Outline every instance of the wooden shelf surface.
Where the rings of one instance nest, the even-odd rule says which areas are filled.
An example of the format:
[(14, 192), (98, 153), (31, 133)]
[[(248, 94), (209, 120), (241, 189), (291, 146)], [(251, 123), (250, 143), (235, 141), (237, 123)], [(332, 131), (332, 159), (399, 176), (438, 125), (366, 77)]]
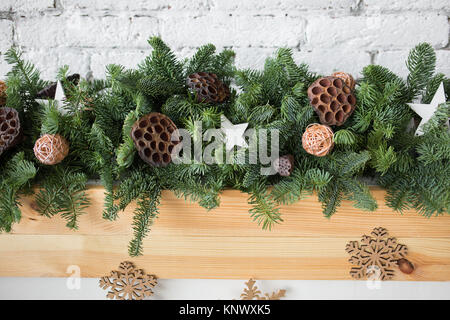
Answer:
[(79, 231), (71, 231), (65, 227), (65, 221), (58, 216), (51, 219), (38, 215), (32, 197), (23, 198), (22, 221), (8, 234), (0, 234), (0, 276), (19, 277), (68, 277), (67, 268), (74, 264), (80, 267), (82, 277), (100, 277), (116, 269), (120, 262), (126, 260), (135, 262), (137, 266), (161, 278), (170, 278), (265, 279), (350, 280), (349, 271), (351, 267), (344, 247), (348, 241), (359, 240), (363, 234), (369, 234), (374, 227), (385, 227), (399, 242), (408, 245), (409, 258), (416, 266), (415, 272), (408, 276), (397, 271), (395, 280), (418, 281), (450, 281), (450, 215), (428, 218), (423, 217), (412, 211), (401, 214), (394, 212), (384, 204), (384, 191), (376, 187), (371, 188), (379, 206), (376, 212), (366, 212), (353, 208), (350, 202), (344, 201), (338, 212), (329, 219), (323, 217), (320, 204), (314, 196), (289, 206), (283, 206), (281, 210), (284, 222), (270, 231), (263, 231), (251, 219), (248, 212), (247, 195), (235, 190), (227, 190), (221, 195), (221, 207), (209, 212), (195, 204), (176, 198), (172, 192), (164, 192), (159, 216), (144, 244), (144, 256), (133, 258), (128, 257), (127, 247), (132, 235), (132, 213), (135, 205), (130, 205), (117, 221), (107, 221), (102, 218), (104, 190), (98, 186), (91, 186), (88, 191), (92, 203), (88, 214), (81, 216)]

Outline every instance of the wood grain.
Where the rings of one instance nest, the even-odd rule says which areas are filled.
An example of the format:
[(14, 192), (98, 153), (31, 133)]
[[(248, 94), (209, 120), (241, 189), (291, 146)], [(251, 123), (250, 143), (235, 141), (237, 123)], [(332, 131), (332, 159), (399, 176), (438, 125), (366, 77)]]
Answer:
[(344, 202), (338, 213), (329, 219), (322, 216), (320, 204), (314, 196), (290, 206), (282, 206), (283, 222), (271, 231), (262, 231), (250, 218), (248, 212), (247, 195), (235, 190), (228, 190), (222, 193), (220, 208), (209, 212), (195, 204), (177, 198), (169, 191), (164, 192), (160, 215), (144, 245), (144, 256), (130, 259), (127, 253), (127, 245), (132, 236), (131, 223), (134, 204), (119, 216), (119, 220), (112, 222), (102, 219), (103, 189), (93, 185), (88, 192), (92, 202), (89, 213), (81, 217), (79, 231), (69, 231), (60, 217), (50, 219), (37, 215), (32, 197), (23, 198), (23, 217), (20, 224), (15, 225), (12, 233), (0, 235), (0, 276), (66, 277), (68, 265), (79, 265), (82, 277), (101, 277), (116, 268), (122, 260), (131, 260), (141, 268), (162, 278), (207, 278), (246, 279), (252, 277), (259, 279), (315, 279), (350, 280), (348, 256), (344, 249), (349, 240), (359, 240), (363, 234), (368, 234), (374, 227), (383, 226), (409, 248), (409, 258), (416, 266), (415, 272), (408, 276), (397, 271), (396, 280), (450, 281), (450, 216), (425, 218), (412, 211), (401, 214), (394, 212), (383, 204), (384, 192), (378, 188), (372, 188), (372, 193), (378, 201), (379, 209), (375, 212), (366, 212), (353, 208), (350, 202)]

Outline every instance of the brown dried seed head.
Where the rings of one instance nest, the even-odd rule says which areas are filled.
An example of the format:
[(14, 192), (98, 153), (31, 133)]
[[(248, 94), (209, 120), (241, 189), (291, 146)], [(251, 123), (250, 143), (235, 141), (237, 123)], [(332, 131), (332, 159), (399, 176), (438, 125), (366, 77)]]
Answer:
[(0, 155), (6, 150), (14, 146), (19, 143), (22, 137), (22, 129), (20, 121), (18, 112), (12, 108), (4, 107), (0, 109)]
[(274, 161), (273, 166), (276, 171), (282, 176), (288, 176), (292, 173), (294, 166), (294, 158), (293, 156), (289, 154), (290, 155), (285, 155), (278, 158)]
[(58, 134), (46, 134), (37, 140), (34, 147), (34, 153), (37, 159), (42, 163), (48, 165), (54, 165), (59, 163), (68, 155), (69, 151), (69, 144), (65, 138)]
[(322, 124), (339, 126), (343, 124), (352, 113), (354, 111), (356, 104), (356, 99), (347, 85), (345, 85), (344, 81), (336, 77), (325, 77), (316, 80), (308, 89), (308, 96), (312, 105), (319, 117)]
[(221, 81), (220, 81), (216, 75), (212, 73), (202, 72), (198, 72), (188, 76), (186, 81), (187, 85), (192, 92), (196, 94), (197, 102), (216, 103), (221, 103), (228, 99), (230, 94), (229, 88)]
[(172, 160), (171, 154), (176, 145), (180, 143), (179, 139), (173, 139), (176, 141), (172, 141), (172, 137), (178, 129), (171, 119), (160, 113), (155, 112), (144, 116), (134, 123), (131, 132), (131, 136), (142, 160), (153, 166), (160, 167), (167, 166)]
[[(55, 98), (57, 83), (55, 82), (50, 84), (46, 87), (37, 93), (36, 97), (38, 98), (45, 99), (53, 99)], [(79, 82), (80, 78), (80, 74), (72, 74), (66, 78), (73, 86), (77, 86)]]

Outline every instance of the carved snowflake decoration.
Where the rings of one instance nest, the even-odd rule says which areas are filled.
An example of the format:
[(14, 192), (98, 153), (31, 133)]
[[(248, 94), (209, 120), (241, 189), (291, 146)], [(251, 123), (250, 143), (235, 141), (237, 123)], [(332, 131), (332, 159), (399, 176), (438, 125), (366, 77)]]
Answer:
[(357, 266), (352, 267), (350, 273), (353, 278), (357, 279), (361, 279), (375, 274), (379, 280), (388, 280), (392, 279), (394, 275), (394, 271), (393, 267), (397, 267), (397, 262), (400, 258), (404, 258), (407, 253), (407, 247), (402, 244), (398, 244), (396, 238), (388, 238), (388, 233), (386, 229), (381, 227), (373, 229), (370, 236), (364, 235), (361, 240), (361, 244), (356, 241), (349, 242), (346, 247), (346, 252), (352, 256), (348, 261)]
[(285, 290), (279, 290), (270, 294), (266, 293), (264, 295), (260, 295), (263, 294), (261, 292), (255, 284), (256, 282), (252, 279), (249, 280), (249, 281), (245, 283), (247, 287), (248, 288), (244, 288), (243, 292), (241, 295), (241, 300), (281, 300), (279, 299), (285, 296)]
[(134, 265), (130, 262), (122, 262), (119, 267), (119, 271), (111, 271), (110, 275), (100, 278), (99, 284), (102, 289), (109, 290), (106, 297), (110, 299), (127, 300), (141, 300), (152, 295), (153, 293), (153, 289), (157, 283), (155, 276), (146, 274), (142, 269), (136, 269)]

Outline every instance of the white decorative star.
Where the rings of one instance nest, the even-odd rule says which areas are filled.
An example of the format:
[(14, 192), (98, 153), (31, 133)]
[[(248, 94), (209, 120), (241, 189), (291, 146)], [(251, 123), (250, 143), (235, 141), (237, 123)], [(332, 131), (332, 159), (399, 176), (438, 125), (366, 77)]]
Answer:
[(55, 99), (36, 99), (35, 101), (41, 104), (45, 105), (49, 105), (50, 101), (53, 100), (58, 110), (63, 114), (67, 113), (67, 111), (63, 108), (64, 102), (66, 98), (63, 87), (60, 81), (58, 81), (56, 85)]
[(249, 123), (237, 124), (239, 125), (233, 125), (225, 116), (221, 115), (221, 129), (225, 135), (226, 150), (231, 150), (235, 146), (247, 148), (248, 146), (243, 135)]
[[(446, 102), (445, 94), (444, 89), (443, 83), (441, 83), (434, 96), (430, 104), (420, 104), (408, 103), (411, 109), (419, 115), (422, 119), (416, 131), (416, 135), (423, 135), (423, 131), (422, 128), (423, 124), (427, 123), (436, 111), (439, 105)], [(448, 121), (447, 124), (448, 126)]]

